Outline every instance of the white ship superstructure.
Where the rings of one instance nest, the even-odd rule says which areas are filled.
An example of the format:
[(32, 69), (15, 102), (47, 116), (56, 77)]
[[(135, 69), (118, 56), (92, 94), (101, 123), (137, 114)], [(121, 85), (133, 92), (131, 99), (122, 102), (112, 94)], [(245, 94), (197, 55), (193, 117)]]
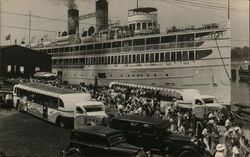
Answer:
[[(149, 7), (145, 8), (138, 8), (129, 10), (128, 19), (128, 26), (123, 26), (117, 25), (107, 26), (107, 15), (107, 4), (106, 0), (100, 0), (96, 2), (97, 7), (97, 27), (91, 27), (88, 32), (84, 32), (82, 35), (78, 35), (78, 31), (74, 31), (80, 25), (73, 22), (79, 22), (73, 18), (69, 17), (71, 21), (70, 26), (69, 35), (57, 37), (57, 41), (46, 46), (41, 44), (36, 47), (38, 50), (52, 55), (53, 65), (53, 73), (55, 73), (65, 81), (71, 84), (76, 84), (85, 83), (86, 85), (93, 84), (97, 84), (100, 86), (108, 86), (111, 81), (120, 82), (174, 88), (196, 88), (200, 90), (202, 94), (206, 94), (215, 95), (219, 101), (229, 104), (231, 100), (231, 86), (230, 82), (231, 74), (230, 70), (231, 56), (231, 33), (229, 21), (180, 28), (175, 26), (165, 31), (165, 33), (160, 33), (160, 27), (157, 20), (158, 16), (157, 9)], [(72, 16), (78, 16), (76, 11)], [(105, 7), (98, 7), (98, 5), (103, 6)]]

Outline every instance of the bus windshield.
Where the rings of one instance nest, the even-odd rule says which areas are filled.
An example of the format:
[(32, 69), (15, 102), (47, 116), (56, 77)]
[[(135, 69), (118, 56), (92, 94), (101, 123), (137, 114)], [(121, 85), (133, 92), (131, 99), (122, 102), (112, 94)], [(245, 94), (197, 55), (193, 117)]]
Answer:
[(84, 108), (86, 111), (87, 112), (91, 112), (104, 111), (104, 109), (102, 105), (93, 105), (91, 106), (84, 106)]
[(207, 104), (214, 103), (217, 101), (213, 98), (203, 98), (202, 100)]

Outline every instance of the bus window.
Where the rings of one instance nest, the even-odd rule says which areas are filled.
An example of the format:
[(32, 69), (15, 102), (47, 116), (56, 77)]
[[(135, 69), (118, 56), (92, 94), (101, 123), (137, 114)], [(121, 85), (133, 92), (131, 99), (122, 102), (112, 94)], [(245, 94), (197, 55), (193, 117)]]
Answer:
[(83, 114), (83, 110), (79, 107), (76, 108), (76, 113), (81, 114)]
[(59, 107), (64, 107), (64, 104), (62, 100), (60, 98), (59, 100)]

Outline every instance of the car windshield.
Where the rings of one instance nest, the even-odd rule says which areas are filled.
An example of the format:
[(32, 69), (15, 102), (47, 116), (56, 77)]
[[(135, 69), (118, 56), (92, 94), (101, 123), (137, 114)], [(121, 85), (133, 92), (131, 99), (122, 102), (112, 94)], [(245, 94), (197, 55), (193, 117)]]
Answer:
[(87, 112), (91, 112), (104, 111), (104, 109), (102, 105), (92, 105), (90, 106), (84, 106), (84, 108), (86, 111)]
[(213, 103), (215, 102), (215, 99), (213, 98), (204, 98), (202, 99), (206, 104)]
[(125, 138), (124, 135), (120, 134), (116, 134), (118, 135), (115, 135), (108, 137), (108, 139), (110, 143), (111, 146), (118, 143), (125, 142)]

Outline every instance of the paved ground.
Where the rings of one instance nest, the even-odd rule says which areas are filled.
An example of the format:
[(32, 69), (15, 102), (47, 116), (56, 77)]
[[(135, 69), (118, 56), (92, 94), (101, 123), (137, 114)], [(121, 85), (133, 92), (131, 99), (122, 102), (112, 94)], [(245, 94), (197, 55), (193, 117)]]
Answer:
[(58, 152), (66, 148), (69, 140), (70, 130), (68, 129), (62, 129), (50, 123), (44, 121), (40, 119), (34, 117), (26, 113), (20, 113), (13, 109), (12, 111), (7, 111), (0, 109), (0, 149), (8, 156), (40, 156), (44, 157), (51, 156), (56, 156)]

